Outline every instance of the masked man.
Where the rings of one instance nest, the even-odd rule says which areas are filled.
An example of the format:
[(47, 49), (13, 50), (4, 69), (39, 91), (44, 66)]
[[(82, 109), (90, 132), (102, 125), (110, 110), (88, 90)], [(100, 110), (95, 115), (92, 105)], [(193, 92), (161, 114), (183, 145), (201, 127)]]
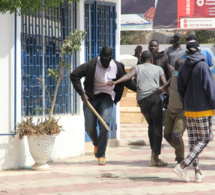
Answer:
[[(85, 128), (87, 133), (91, 139), (94, 146), (94, 153), (96, 158), (98, 158), (98, 165), (105, 165), (106, 163), (105, 153), (108, 141), (108, 132), (102, 123), (98, 120), (96, 116), (87, 105), (88, 100), (94, 108), (105, 122), (110, 125), (113, 107), (113, 103), (117, 103), (121, 99), (124, 87), (124, 85), (130, 89), (136, 92), (136, 87), (135, 83), (131, 80), (124, 83), (119, 84), (115, 86), (108, 86), (105, 84), (109, 81), (113, 81), (121, 77), (126, 73), (123, 64), (112, 59), (112, 48), (107, 46), (102, 48), (100, 55), (83, 64), (79, 66), (71, 73), (70, 77), (73, 85), (78, 94), (82, 97), (81, 98), (84, 103), (83, 107), (85, 120)], [(84, 84), (84, 89), (82, 88), (81, 81), (81, 77), (85, 77)], [(99, 136), (97, 133), (97, 121), (99, 126)]]

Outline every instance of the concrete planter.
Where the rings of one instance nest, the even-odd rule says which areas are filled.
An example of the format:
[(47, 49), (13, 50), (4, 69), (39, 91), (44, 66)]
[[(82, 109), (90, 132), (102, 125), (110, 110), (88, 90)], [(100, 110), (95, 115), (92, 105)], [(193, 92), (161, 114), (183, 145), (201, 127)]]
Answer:
[(36, 170), (49, 170), (50, 168), (50, 167), (47, 163), (52, 153), (55, 141), (56, 135), (31, 135), (33, 136), (28, 136), (28, 140), (29, 148), (31, 154), (35, 162), (31, 169)]

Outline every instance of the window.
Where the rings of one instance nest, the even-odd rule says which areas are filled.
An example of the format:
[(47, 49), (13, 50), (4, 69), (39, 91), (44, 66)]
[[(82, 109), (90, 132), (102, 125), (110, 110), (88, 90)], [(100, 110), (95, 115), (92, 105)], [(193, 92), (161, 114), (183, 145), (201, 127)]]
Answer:
[(85, 39), (85, 51), (86, 55), (85, 60), (88, 61), (92, 58), (98, 56), (100, 53), (103, 46), (109, 46), (113, 48), (113, 56), (115, 59), (115, 49), (116, 41), (115, 43), (116, 33), (116, 5), (117, 4), (113, 3), (94, 1), (87, 1), (85, 4), (85, 31), (87, 31), (88, 32)]
[[(61, 45), (66, 36), (76, 28), (76, 3), (69, 4), (65, 3), (60, 6), (52, 8), (44, 8), (44, 11), (36, 14), (27, 14), (22, 17), (21, 43), (22, 47), (21, 51), (22, 77), (22, 116), (35, 116), (46, 115), (50, 107), (50, 98), (53, 99), (56, 84), (56, 80), (48, 76), (47, 73), (48, 68), (57, 67), (61, 57), (60, 54)], [(72, 114), (76, 113), (76, 96), (70, 81), (69, 74), (62, 81), (59, 87), (58, 94), (54, 111), (54, 114)], [(65, 55), (65, 61), (70, 64), (75, 68), (76, 64), (76, 55), (73, 56)]]

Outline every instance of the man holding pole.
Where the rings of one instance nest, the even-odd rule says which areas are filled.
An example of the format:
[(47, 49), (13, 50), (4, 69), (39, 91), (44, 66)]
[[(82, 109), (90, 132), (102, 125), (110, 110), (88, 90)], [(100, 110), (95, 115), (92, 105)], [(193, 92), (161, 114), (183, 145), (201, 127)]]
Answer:
[[(102, 48), (100, 55), (83, 64), (79, 66), (71, 73), (70, 77), (73, 85), (78, 94), (80, 95), (82, 100), (84, 103), (83, 107), (85, 120), (85, 128), (87, 133), (91, 139), (93, 143), (94, 147), (94, 153), (96, 158), (98, 158), (98, 165), (106, 165), (105, 153), (108, 141), (108, 127), (105, 128), (105, 122), (108, 126), (110, 125), (113, 107), (113, 103), (117, 103), (121, 99), (124, 87), (124, 85), (130, 89), (136, 92), (136, 87), (135, 83), (131, 80), (124, 83), (121, 83), (115, 86), (110, 86), (106, 85), (107, 82), (116, 80), (126, 74), (123, 64), (112, 59), (112, 48), (107, 46)], [(85, 77), (84, 85), (84, 89), (82, 88), (81, 81), (81, 77)], [(99, 126), (99, 136), (97, 133), (97, 121)]]

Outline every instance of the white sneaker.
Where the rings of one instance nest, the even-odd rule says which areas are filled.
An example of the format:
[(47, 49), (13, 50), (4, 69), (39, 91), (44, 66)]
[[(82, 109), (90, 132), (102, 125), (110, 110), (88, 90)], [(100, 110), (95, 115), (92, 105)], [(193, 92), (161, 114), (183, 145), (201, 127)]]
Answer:
[(191, 179), (187, 176), (186, 172), (186, 168), (182, 169), (180, 166), (180, 164), (177, 164), (175, 168), (173, 169), (173, 173), (174, 172), (182, 179), (187, 182), (191, 181), (189, 180)]
[(195, 176), (195, 182), (202, 182), (204, 179), (204, 175), (199, 173), (196, 173)]
[(165, 148), (165, 143), (163, 141), (161, 144), (162, 149), (164, 146)]
[(214, 137), (214, 135), (211, 129), (209, 136), (209, 141), (213, 141)]

